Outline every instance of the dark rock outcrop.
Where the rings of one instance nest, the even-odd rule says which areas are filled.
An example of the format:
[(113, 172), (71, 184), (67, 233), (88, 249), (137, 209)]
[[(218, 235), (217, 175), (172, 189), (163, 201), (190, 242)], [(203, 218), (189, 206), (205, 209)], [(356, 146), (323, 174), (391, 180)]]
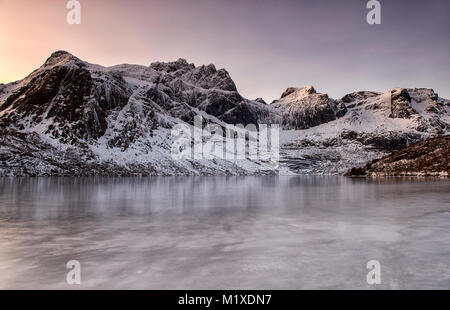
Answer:
[(341, 101), (348, 109), (356, 107), (367, 103), (367, 99), (369, 99), (380, 95), (380, 93), (368, 91), (361, 91), (357, 92), (354, 92), (346, 95), (340, 99), (340, 103)]
[(254, 101), (258, 103), (260, 103), (266, 105), (267, 105), (266, 101), (264, 99), (260, 98), (256, 98)]
[(409, 132), (395, 132), (391, 131), (387, 132), (359, 132), (344, 130), (340, 134), (340, 138), (343, 140), (355, 141), (360, 143), (365, 146), (368, 146), (374, 149), (381, 151), (386, 151), (390, 152), (398, 150), (408, 146), (415, 143), (423, 140), (423, 136), (421, 134)]
[(374, 161), (360, 168), (354, 168), (345, 174), (348, 176), (448, 176), (450, 175), (450, 135), (426, 140), (405, 148), (383, 158)]
[(391, 91), (391, 112), (389, 117), (394, 118), (410, 118), (414, 115), (419, 114), (411, 106), (411, 98), (409, 93), (407, 89), (396, 89)]

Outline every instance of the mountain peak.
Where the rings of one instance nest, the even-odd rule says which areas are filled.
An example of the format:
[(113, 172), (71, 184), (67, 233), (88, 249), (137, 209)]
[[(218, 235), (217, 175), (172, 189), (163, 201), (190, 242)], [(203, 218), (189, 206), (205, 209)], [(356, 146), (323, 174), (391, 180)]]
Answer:
[(163, 71), (169, 73), (177, 71), (181, 69), (185, 69), (190, 70), (195, 68), (195, 65), (191, 63), (190, 65), (185, 58), (180, 58), (175, 61), (171, 62), (155, 62), (150, 64), (150, 67), (158, 71)]
[(59, 50), (52, 53), (49, 58), (45, 61), (44, 66), (51, 66), (62, 65), (67, 64), (73, 62), (81, 63), (81, 60), (70, 53), (66, 51), (62, 50)]
[(73, 56), (72, 54), (64, 50), (58, 50), (54, 52), (53, 52), (50, 57), (50, 58), (55, 57), (59, 57), (64, 55), (68, 55)]
[(189, 64), (186, 59), (182, 58), (178, 58), (175, 63), (177, 63), (184, 66), (188, 66)]
[(316, 93), (316, 91), (312, 85), (307, 85), (309, 86), (297, 87), (299, 88), (291, 87), (287, 88), (283, 93), (280, 98), (280, 99), (288, 96), (295, 92), (298, 95), (306, 96), (312, 94)]

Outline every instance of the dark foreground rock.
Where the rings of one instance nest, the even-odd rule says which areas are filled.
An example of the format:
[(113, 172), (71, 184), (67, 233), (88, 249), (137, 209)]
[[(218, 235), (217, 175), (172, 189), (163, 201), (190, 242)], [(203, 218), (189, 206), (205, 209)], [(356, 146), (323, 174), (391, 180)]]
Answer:
[(376, 160), (368, 164), (361, 168), (354, 168), (347, 172), (345, 176), (444, 176), (448, 177), (450, 169), (450, 135), (439, 137), (426, 140), (405, 148), (381, 159)]

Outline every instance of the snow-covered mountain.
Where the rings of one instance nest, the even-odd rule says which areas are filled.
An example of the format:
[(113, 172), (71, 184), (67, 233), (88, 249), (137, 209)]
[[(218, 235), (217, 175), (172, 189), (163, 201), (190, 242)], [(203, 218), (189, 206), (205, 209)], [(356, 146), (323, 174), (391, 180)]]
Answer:
[(438, 135), (448, 134), (450, 129), (450, 101), (439, 97), (433, 90), (421, 88), (411, 89), (398, 88), (382, 93), (365, 91), (348, 94), (338, 101), (338, 105), (344, 104), (347, 110), (344, 116), (306, 130), (289, 130), (284, 132), (281, 139), (283, 144), (281, 157), (284, 164), (288, 167), (290, 172), (299, 173), (343, 173), (350, 168), (362, 166), (366, 163), (417, 142)]
[(173, 159), (170, 151), (174, 140), (170, 130), (180, 122), (192, 127), (195, 116), (202, 116), (204, 124), (216, 124), (224, 128), (227, 124), (279, 124), (283, 129), (280, 135), (281, 147), (281, 165), (275, 173), (285, 174), (300, 173), (340, 173), (412, 143), (432, 136), (446, 134), (450, 129), (450, 101), (440, 98), (430, 89), (395, 89), (386, 93), (360, 92), (350, 94), (337, 101), (319, 93), (311, 86), (299, 88), (288, 88), (279, 99), (268, 105), (262, 99), (248, 100), (239, 94), (233, 81), (225, 69), (217, 70), (214, 65), (196, 67), (182, 59), (168, 63), (157, 62), (149, 66), (121, 65), (108, 68), (87, 63), (64, 51), (59, 51), (52, 54), (43, 65), (23, 80), (0, 86), (0, 175), (240, 175), (266, 173), (258, 160), (245, 159), (233, 161), (218, 159), (209, 160)]

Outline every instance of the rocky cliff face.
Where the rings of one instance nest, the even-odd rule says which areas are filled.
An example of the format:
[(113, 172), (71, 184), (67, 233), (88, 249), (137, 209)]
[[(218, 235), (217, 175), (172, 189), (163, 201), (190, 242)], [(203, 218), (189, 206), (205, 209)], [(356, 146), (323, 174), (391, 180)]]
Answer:
[(104, 135), (108, 126), (107, 118), (113, 111), (122, 109), (127, 103), (132, 93), (121, 76), (113, 73), (107, 73), (97, 76), (91, 73), (86, 64), (70, 54), (63, 52), (55, 52), (40, 69), (34, 72), (21, 83), (16, 88), (0, 107), (1, 119), (0, 127), (22, 130), (43, 126), (44, 132), (54, 139), (58, 139), (61, 143), (76, 144), (93, 141)]
[(327, 94), (320, 94), (311, 86), (299, 88), (288, 88), (281, 96), (280, 100), (273, 102), (272, 105), (281, 115), (283, 128), (288, 129), (306, 129), (335, 120), (340, 117), (344, 116), (347, 110), (345, 105), (329, 98)]
[(261, 98), (252, 101), (242, 97), (227, 71), (211, 65), (197, 67), (183, 59), (167, 63), (157, 62), (149, 66), (121, 65), (108, 68), (87, 63), (64, 51), (59, 51), (52, 54), (43, 65), (23, 80), (0, 86), (0, 175), (135, 175), (252, 174), (259, 173), (260, 162), (248, 160), (233, 162), (221, 160), (173, 160), (170, 152), (174, 139), (169, 131), (178, 123), (192, 125), (196, 116), (202, 116), (205, 122), (223, 127), (227, 124), (280, 124), (283, 130), (280, 137), (282, 144), (280, 173), (337, 173), (428, 137), (448, 133), (450, 103), (428, 89), (397, 89), (384, 93), (366, 91), (349, 94), (337, 101), (317, 92), (313, 87), (288, 88), (277, 101), (267, 105)]

